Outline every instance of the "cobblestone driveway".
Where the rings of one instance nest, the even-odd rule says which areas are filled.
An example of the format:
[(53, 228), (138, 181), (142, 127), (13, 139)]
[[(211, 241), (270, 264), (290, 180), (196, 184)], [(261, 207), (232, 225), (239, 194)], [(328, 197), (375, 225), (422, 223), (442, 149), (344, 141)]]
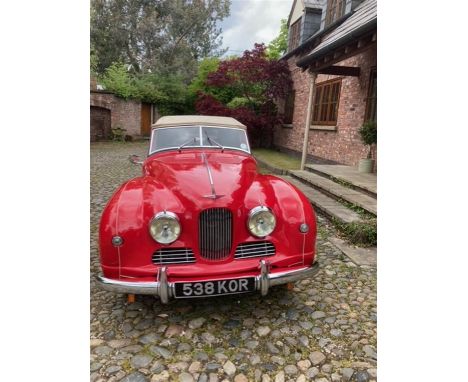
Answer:
[(326, 240), (333, 232), (319, 216), (318, 259), (323, 269), (315, 279), (301, 281), (291, 292), (284, 289), (273, 290), (265, 299), (255, 294), (240, 298), (228, 297), (191, 301), (173, 301), (167, 305), (161, 305), (155, 297), (138, 295), (135, 304), (127, 304), (126, 297), (98, 290), (93, 278), (99, 271), (97, 236), (100, 214), (108, 199), (121, 183), (140, 174), (140, 167), (130, 164), (127, 158), (132, 153), (145, 155), (147, 143), (98, 143), (91, 146), (91, 381), (237, 381), (364, 381), (376, 380), (376, 269), (356, 267)]

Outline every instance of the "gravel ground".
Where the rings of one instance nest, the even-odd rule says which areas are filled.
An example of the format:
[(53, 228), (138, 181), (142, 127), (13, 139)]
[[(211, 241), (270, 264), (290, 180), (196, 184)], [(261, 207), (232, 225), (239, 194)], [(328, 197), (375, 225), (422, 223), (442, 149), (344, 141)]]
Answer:
[(128, 156), (133, 153), (145, 155), (148, 143), (140, 143), (97, 143), (91, 145), (91, 352), (90, 360), (91, 381), (153, 382), (158, 381), (309, 381), (376, 381), (376, 272), (374, 268), (357, 267), (328, 242), (327, 238), (334, 233), (324, 218), (319, 216), (318, 260), (323, 268), (315, 279), (300, 281), (291, 291), (281, 288), (274, 290), (265, 298), (255, 295), (197, 300), (178, 300), (162, 306), (155, 297), (138, 295), (135, 303), (127, 304), (125, 296), (98, 290), (93, 278), (100, 270), (98, 259), (97, 236), (100, 214), (110, 196), (121, 183), (140, 174), (141, 168), (128, 162)]

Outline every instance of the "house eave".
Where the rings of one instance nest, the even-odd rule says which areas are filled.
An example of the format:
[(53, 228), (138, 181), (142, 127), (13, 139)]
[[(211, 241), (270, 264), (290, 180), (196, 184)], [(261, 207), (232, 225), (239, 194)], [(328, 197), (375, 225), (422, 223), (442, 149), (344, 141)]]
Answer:
[(331, 31), (340, 25), (354, 13), (350, 12), (344, 15), (340, 18), (323, 29), (318, 31), (313, 35), (307, 38), (307, 40), (297, 47), (289, 52), (283, 55), (279, 60), (285, 60), (310, 47), (319, 38), (325, 34)]
[(377, 18), (368, 23), (363, 25), (357, 29), (337, 40), (325, 46), (321, 49), (300, 59), (295, 64), (303, 69), (309, 66), (312, 62), (324, 57), (326, 55), (348, 44), (354, 40), (357, 40), (366, 34), (377, 28)]

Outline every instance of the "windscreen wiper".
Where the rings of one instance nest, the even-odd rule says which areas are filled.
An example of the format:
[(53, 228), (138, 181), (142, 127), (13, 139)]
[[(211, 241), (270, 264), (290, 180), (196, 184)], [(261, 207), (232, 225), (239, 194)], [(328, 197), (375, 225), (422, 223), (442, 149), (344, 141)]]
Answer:
[(213, 144), (213, 143), (220, 148), (221, 148), (222, 152), (224, 151), (224, 146), (223, 146), (213, 139), (209, 137), (207, 133), (205, 131), (205, 136), (206, 134), (207, 140), (211, 143), (209, 144)]
[(196, 143), (196, 137), (192, 137), (194, 138), (187, 141), (178, 147), (179, 152), (181, 152), (181, 149), (187, 145), (193, 142), (194, 143)]

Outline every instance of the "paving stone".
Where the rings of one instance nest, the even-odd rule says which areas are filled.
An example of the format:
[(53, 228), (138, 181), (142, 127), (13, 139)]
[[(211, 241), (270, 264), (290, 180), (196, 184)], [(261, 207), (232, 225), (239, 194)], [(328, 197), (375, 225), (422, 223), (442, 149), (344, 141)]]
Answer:
[(142, 374), (143, 373), (137, 372), (133, 372), (121, 380), (121, 382), (147, 382), (147, 377)]
[(235, 376), (234, 381), (235, 382), (248, 382), (248, 381), (247, 377), (243, 374), (239, 374)]
[(369, 380), (369, 374), (366, 372), (368, 371), (356, 371), (354, 375), (354, 380), (357, 382), (368, 382)]
[(277, 373), (275, 377), (275, 382), (284, 382), (285, 380), (285, 373), (282, 371), (281, 371)]
[(146, 355), (135, 355), (131, 360), (132, 366), (137, 369), (144, 368), (148, 366), (151, 362), (153, 358), (153, 357)]
[(228, 360), (223, 366), (223, 369), (225, 373), (229, 376), (230, 376), (234, 375), (236, 371), (236, 367), (235, 366), (232, 362)]
[(168, 381), (170, 377), (169, 371), (165, 370), (164, 371), (158, 374), (154, 374), (151, 379), (151, 382), (159, 382)]
[(179, 382), (193, 382), (195, 381), (192, 375), (186, 372), (182, 372), (179, 376)]
[(350, 368), (342, 368), (341, 371), (341, 373), (343, 377), (343, 381), (346, 382), (350, 381), (354, 373), (354, 369)]
[(313, 365), (315, 366), (321, 364), (326, 358), (326, 356), (322, 353), (317, 351), (313, 351), (315, 352), (310, 353), (309, 358)]
[(271, 329), (267, 326), (259, 326), (261, 327), (257, 328), (257, 334), (262, 337), (265, 336), (270, 333)]
[(197, 329), (201, 327), (206, 321), (206, 319), (202, 317), (201, 317), (194, 319), (189, 322), (188, 326), (192, 329)]

